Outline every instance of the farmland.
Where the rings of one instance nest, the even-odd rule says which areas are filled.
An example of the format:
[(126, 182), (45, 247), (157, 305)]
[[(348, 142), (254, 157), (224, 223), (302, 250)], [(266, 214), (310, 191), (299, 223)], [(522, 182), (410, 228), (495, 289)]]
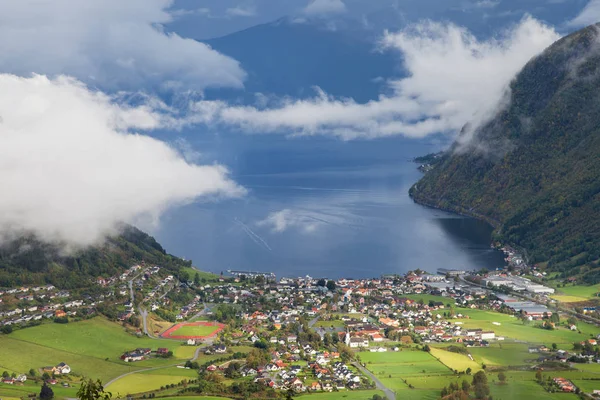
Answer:
[(136, 373), (122, 378), (110, 385), (108, 389), (112, 392), (120, 394), (122, 397), (127, 394), (139, 393), (158, 389), (162, 386), (170, 384), (176, 384), (186, 379), (192, 379), (197, 376), (196, 371), (190, 371), (195, 374), (190, 376), (189, 370), (180, 370), (181, 375), (176, 375), (177, 371), (170, 371), (170, 373), (161, 373), (162, 370), (156, 370), (152, 371), (147, 371), (147, 373)]
[[(525, 341), (529, 343), (544, 344), (548, 346), (555, 342), (565, 348), (570, 348), (573, 342), (577, 342), (589, 338), (589, 334), (598, 331), (592, 326), (582, 322), (578, 323), (578, 327), (582, 333), (575, 331), (571, 331), (564, 327), (552, 331), (541, 329), (535, 326), (535, 323), (525, 324), (517, 318), (504, 314), (480, 310), (460, 310), (464, 314), (470, 318), (461, 319), (463, 329), (478, 328), (485, 330), (495, 331), (497, 337), (498, 336)], [(498, 322), (501, 325), (497, 325), (492, 322)]]
[(124, 351), (146, 346), (151, 348), (164, 347), (175, 350), (182, 345), (178, 342), (145, 338), (139, 338), (129, 334), (120, 326), (105, 319), (98, 317), (93, 319), (75, 323), (63, 324), (47, 324), (16, 331), (9, 335), (0, 336), (0, 346), (2, 350), (2, 355), (0, 368), (17, 372), (25, 372), (32, 368), (36, 370), (47, 365), (55, 365), (61, 362), (65, 362), (71, 366), (73, 373), (90, 377), (99, 378), (105, 382), (119, 375), (145, 367), (165, 365), (174, 362), (173, 360), (155, 359), (129, 364), (121, 361), (119, 357)]

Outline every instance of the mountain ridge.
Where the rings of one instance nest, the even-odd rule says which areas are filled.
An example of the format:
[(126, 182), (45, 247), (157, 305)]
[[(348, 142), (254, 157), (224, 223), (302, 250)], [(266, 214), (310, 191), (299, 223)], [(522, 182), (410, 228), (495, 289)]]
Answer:
[(511, 83), (511, 102), (493, 118), (475, 131), (472, 139), (466, 145), (455, 142), (433, 169), (410, 189), (410, 196), (419, 203), (484, 219), (495, 227), (495, 239), (525, 248), (532, 263), (542, 263), (566, 276), (577, 275), (586, 283), (600, 282), (598, 263), (600, 256), (600, 189), (600, 118), (600, 24), (596, 24), (562, 38), (528, 63)]
[(120, 273), (135, 264), (144, 262), (161, 266), (176, 275), (183, 267), (191, 267), (191, 261), (184, 260), (167, 253), (161, 245), (151, 236), (132, 226), (124, 226), (119, 235), (108, 237), (104, 243), (97, 246), (85, 248), (66, 254), (60, 246), (43, 242), (32, 236), (23, 236), (0, 245), (0, 287), (12, 287), (37, 284), (52, 284), (61, 289), (71, 289), (89, 286), (93, 279), (101, 276), (106, 278)]

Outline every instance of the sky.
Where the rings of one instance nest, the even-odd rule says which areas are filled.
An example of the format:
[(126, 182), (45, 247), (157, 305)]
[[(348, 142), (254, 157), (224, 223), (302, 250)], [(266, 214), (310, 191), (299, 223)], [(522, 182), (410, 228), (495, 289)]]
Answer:
[[(235, 134), (327, 135), (342, 140), (370, 140), (396, 134), (418, 139), (438, 132), (453, 135), (468, 121), (474, 128), (492, 116), (507, 97), (510, 82), (526, 63), (566, 32), (600, 19), (600, 0), (553, 0), (573, 7), (571, 14), (554, 24), (534, 16), (543, 12), (537, 8), (520, 13), (491, 36), (481, 37), (459, 22), (424, 13), (428, 4), (443, 4), (444, 13), (453, 7), (465, 15), (475, 9), (492, 15), (510, 0), (453, 0), (443, 1), (423, 0), (417, 12), (400, 0), (220, 0), (216, 1), (128, 0), (22, 0), (18, 2), (0, 1), (0, 182), (6, 195), (0, 199), (0, 240), (27, 232), (74, 249), (101, 242), (106, 235), (114, 234), (119, 222), (155, 226), (167, 209), (192, 202), (244, 197), (246, 190), (231, 178), (227, 167), (216, 162), (201, 162), (202, 149), (193, 148), (176, 133), (188, 127), (206, 126)], [(243, 92), (248, 79), (254, 79), (240, 62), (194, 39), (217, 36), (293, 14), (293, 23), (304, 24), (311, 20), (337, 21), (341, 18), (360, 18), (384, 5), (419, 16), (393, 31), (380, 32), (373, 50), (398, 53), (404, 77), (381, 77), (388, 90), (372, 101), (360, 104), (350, 98), (332, 96), (317, 87), (313, 98), (275, 97), (256, 92), (256, 101), (246, 104), (223, 99), (207, 100), (204, 96), (206, 89), (217, 88)], [(298, 225), (307, 217), (285, 211), (270, 216), (262, 223), (280, 231)], [(173, 131), (173, 140), (157, 140), (156, 131)]]

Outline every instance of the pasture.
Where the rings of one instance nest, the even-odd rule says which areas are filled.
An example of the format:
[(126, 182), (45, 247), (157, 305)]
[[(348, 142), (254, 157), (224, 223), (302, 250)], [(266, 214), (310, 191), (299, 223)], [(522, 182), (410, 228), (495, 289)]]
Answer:
[(509, 377), (508, 383), (503, 385), (495, 384), (490, 384), (490, 388), (491, 394), (494, 400), (507, 400), (529, 398), (534, 398), (537, 400), (576, 400), (579, 398), (577, 395), (568, 393), (548, 393), (538, 384), (534, 381), (511, 381)]
[[(543, 329), (536, 327), (536, 321), (525, 324), (517, 318), (504, 314), (488, 311), (469, 309), (457, 309), (457, 311), (470, 318), (459, 319), (462, 323), (461, 327), (465, 329), (474, 328), (479, 328), (486, 330), (494, 331), (496, 335), (518, 340), (534, 344), (544, 344), (549, 346), (553, 343), (561, 344), (569, 348), (573, 342), (581, 341), (589, 338), (589, 333), (595, 332), (594, 327), (588, 324), (580, 322), (577, 327), (583, 332), (571, 331), (564, 327), (560, 327), (552, 331)], [(501, 325), (494, 325), (493, 322), (497, 322)]]
[(174, 351), (182, 344), (166, 340), (157, 340), (146, 337), (137, 337), (129, 334), (119, 325), (101, 317), (87, 320), (73, 323), (63, 324), (50, 323), (13, 332), (9, 337), (15, 339), (37, 344), (55, 349), (67, 351), (77, 354), (112, 360), (117, 360), (123, 352), (140, 347), (145, 347), (155, 349), (159, 347), (164, 347)]
[[(363, 352), (359, 354), (362, 362), (366, 363), (366, 367), (387, 387), (395, 391), (409, 389), (408, 385), (405, 381), (410, 382), (417, 379), (422, 376), (426, 376), (444, 381), (451, 378), (451, 371), (427, 352), (415, 350), (403, 350), (405, 351), (379, 353)], [(420, 387), (413, 384), (417, 389), (432, 389), (429, 387)], [(440, 385), (439, 389), (446, 385)]]
[(132, 394), (150, 391), (160, 389), (160, 387), (170, 384), (178, 384), (183, 380), (192, 379), (188, 376), (184, 375), (176, 375), (160, 374), (159, 369), (148, 373), (137, 373), (126, 376), (116, 381), (107, 387), (106, 389), (118, 397), (123, 397), (128, 394)]
[(517, 343), (495, 343), (490, 345), (490, 347), (479, 347), (468, 348), (469, 353), (473, 356), (474, 360), (479, 364), (485, 364), (489, 366), (517, 366), (529, 364), (529, 362), (537, 360), (538, 356), (536, 353), (530, 354), (528, 350), (529, 345)]
[(562, 287), (557, 289), (558, 294), (561, 294), (569, 296), (573, 296), (586, 299), (590, 299), (595, 297), (600, 291), (600, 285), (598, 284), (596, 285), (587, 286), (581, 285), (577, 285)]
[(431, 355), (436, 358), (444, 365), (452, 371), (456, 370), (460, 372), (464, 371), (468, 368), (475, 372), (481, 369), (481, 365), (476, 362), (471, 360), (468, 356), (458, 353), (451, 352), (443, 349), (431, 347)]
[(371, 399), (373, 395), (378, 394), (384, 396), (384, 392), (377, 390), (358, 390), (354, 391), (343, 391), (327, 393), (327, 392), (318, 393), (314, 393), (298, 396), (293, 398), (303, 400), (367, 400)]
[(100, 379), (104, 382), (125, 373), (148, 367), (175, 363), (184, 359), (154, 359), (128, 364), (118, 358), (125, 351), (141, 347), (157, 348), (165, 347), (175, 351), (182, 345), (178, 342), (138, 337), (128, 334), (122, 327), (101, 317), (97, 317), (89, 320), (64, 324), (49, 323), (34, 327), (15, 331), (9, 335), (0, 335), (0, 346), (2, 353), (0, 360), (0, 369), (23, 373), (31, 368), (38, 370), (45, 365), (55, 365), (63, 361), (71, 366), (73, 373), (96, 379)]

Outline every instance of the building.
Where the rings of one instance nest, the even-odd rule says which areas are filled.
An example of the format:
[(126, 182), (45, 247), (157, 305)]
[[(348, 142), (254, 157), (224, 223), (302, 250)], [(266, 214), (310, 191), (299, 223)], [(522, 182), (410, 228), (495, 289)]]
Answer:
[(481, 332), (480, 336), (482, 340), (486, 340), (495, 339), (495, 332), (491, 331), (484, 331), (486, 332)]

